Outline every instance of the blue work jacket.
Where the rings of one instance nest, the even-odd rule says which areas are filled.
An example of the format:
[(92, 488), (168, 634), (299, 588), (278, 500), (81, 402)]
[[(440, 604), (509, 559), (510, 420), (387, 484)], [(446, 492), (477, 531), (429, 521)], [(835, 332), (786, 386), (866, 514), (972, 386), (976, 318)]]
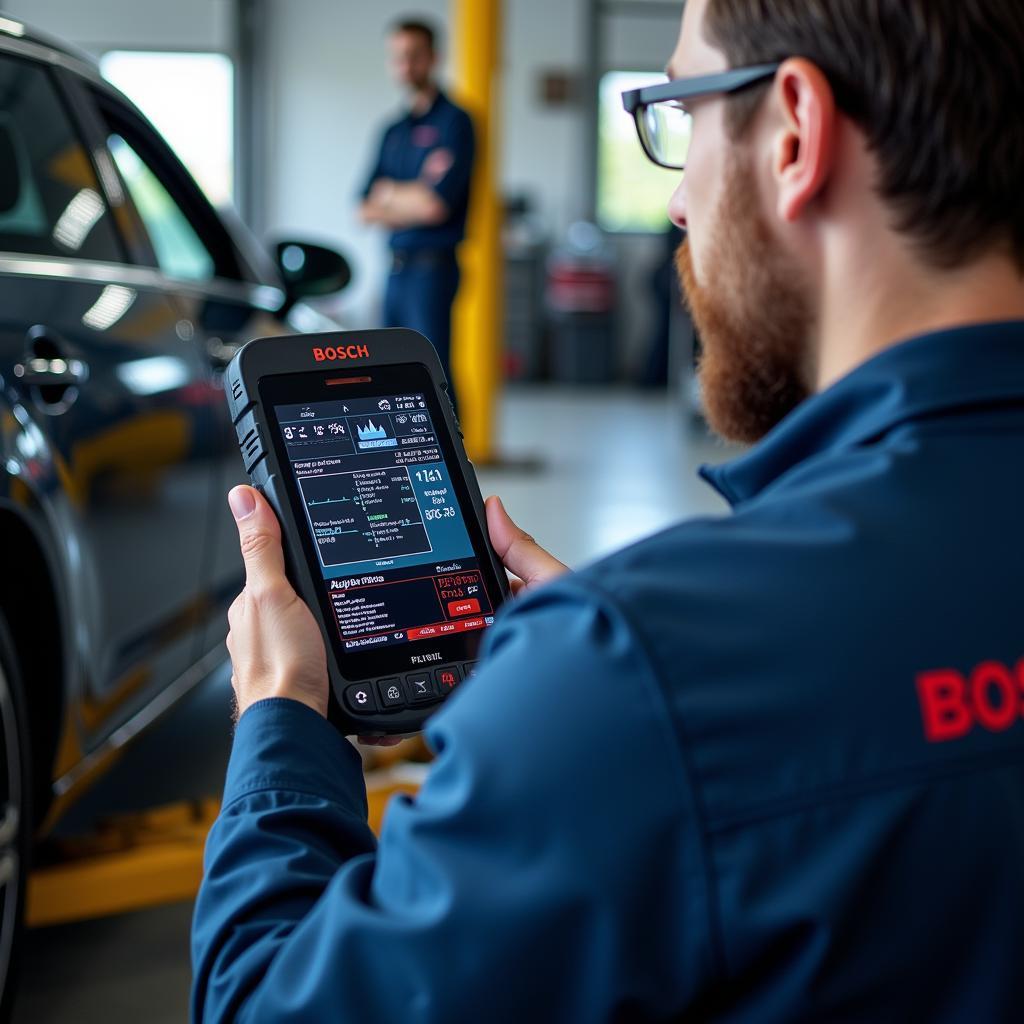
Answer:
[(194, 1016), (205, 1021), (474, 1022), (728, 1021), (1009, 1022), (1024, 1014), (1024, 322), (953, 329), (893, 346), (803, 404), (748, 455), (705, 474), (735, 507), (728, 518), (688, 521), (510, 603), (489, 633), (479, 671), (428, 724), (427, 737), (438, 756), (418, 797), (393, 799), (378, 843), (367, 825), (359, 756), (321, 717), (297, 703), (275, 699), (252, 706), (239, 722), (220, 816), (211, 833), (194, 923)]

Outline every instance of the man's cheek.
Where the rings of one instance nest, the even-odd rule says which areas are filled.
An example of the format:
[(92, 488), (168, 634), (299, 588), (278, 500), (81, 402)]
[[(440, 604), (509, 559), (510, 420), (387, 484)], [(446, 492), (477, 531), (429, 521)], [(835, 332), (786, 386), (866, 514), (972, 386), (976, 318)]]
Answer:
[(702, 177), (699, 162), (695, 165), (688, 165), (686, 173), (687, 180), (685, 184), (686, 222), (686, 229), (694, 278), (700, 286), (706, 285), (707, 256), (710, 240), (710, 228), (714, 219), (712, 215), (715, 207), (716, 197), (708, 192), (705, 183), (707, 179)]
[(701, 218), (692, 218), (680, 254), (681, 258), (676, 261), (683, 287), (689, 292), (695, 289), (706, 290), (707, 284), (705, 270), (707, 259), (704, 251), (706, 246), (706, 235), (701, 229)]

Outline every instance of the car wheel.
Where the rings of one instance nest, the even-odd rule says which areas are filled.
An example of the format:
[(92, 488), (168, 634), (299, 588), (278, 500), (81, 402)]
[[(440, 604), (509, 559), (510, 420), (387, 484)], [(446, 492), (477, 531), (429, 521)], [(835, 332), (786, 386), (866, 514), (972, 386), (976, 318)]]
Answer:
[(31, 834), (29, 756), (24, 694), (14, 649), (6, 623), (0, 615), (0, 987), (0, 1022), (9, 1020), (15, 992), (17, 957), (19, 949), (28, 873)]

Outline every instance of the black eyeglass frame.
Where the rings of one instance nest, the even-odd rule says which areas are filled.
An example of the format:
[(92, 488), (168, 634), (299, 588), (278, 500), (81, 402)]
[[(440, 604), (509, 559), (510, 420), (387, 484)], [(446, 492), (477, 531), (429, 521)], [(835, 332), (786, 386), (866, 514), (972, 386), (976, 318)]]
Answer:
[(663, 163), (649, 149), (640, 120), (650, 104), (674, 101), (683, 101), (691, 98), (714, 94), (733, 94), (774, 76), (782, 62), (777, 62), (733, 69), (709, 75), (682, 78), (659, 84), (626, 91), (622, 93), (623, 108), (633, 117), (641, 145), (648, 159), (659, 166), (674, 170), (685, 169), (679, 165)]

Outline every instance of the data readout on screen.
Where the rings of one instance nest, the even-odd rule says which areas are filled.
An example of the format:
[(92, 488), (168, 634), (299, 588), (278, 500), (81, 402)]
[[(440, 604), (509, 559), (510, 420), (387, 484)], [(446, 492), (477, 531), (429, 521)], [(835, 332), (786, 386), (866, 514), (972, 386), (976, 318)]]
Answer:
[(351, 650), (432, 638), (489, 625), (492, 609), (424, 395), (414, 393), (275, 407), (278, 423), (344, 647)]

